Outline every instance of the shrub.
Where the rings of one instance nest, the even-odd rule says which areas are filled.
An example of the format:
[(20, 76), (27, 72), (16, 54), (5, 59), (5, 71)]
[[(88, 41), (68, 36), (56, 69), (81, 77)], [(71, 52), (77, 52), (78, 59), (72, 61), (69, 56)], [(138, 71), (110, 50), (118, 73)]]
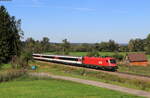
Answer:
[(28, 51), (23, 51), (25, 52), (22, 52), (20, 56), (15, 56), (12, 58), (12, 62), (10, 63), (12, 63), (12, 67), (15, 68), (27, 68), (28, 67), (28, 63), (30, 60), (34, 60), (32, 58), (32, 52)]
[(6, 71), (2, 73), (1, 71), (0, 76), (0, 82), (3, 82), (8, 81), (21, 76), (25, 74), (27, 72), (24, 70), (8, 70), (10, 71)]

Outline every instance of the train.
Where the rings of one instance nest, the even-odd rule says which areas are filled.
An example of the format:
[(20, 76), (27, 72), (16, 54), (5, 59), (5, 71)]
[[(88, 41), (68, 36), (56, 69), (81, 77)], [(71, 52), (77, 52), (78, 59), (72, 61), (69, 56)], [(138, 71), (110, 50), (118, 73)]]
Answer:
[(99, 69), (107, 70), (116, 71), (118, 68), (116, 63), (116, 59), (111, 57), (91, 57), (85, 56), (81, 57), (73, 56), (57, 55), (53, 55), (41, 54), (33, 54), (32, 57), (33, 55), (33, 59), (43, 61), (45, 61), (57, 63), (61, 63), (71, 65), (86, 67), (94, 68)]

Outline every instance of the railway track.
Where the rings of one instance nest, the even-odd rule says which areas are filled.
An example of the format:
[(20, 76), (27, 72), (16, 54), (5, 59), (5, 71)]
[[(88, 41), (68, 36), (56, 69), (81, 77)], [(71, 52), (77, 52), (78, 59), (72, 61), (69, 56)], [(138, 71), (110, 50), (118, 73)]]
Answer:
[(116, 73), (124, 74), (137, 76), (142, 77), (150, 78), (150, 76), (146, 75), (137, 74), (133, 73), (122, 72), (118, 72)]

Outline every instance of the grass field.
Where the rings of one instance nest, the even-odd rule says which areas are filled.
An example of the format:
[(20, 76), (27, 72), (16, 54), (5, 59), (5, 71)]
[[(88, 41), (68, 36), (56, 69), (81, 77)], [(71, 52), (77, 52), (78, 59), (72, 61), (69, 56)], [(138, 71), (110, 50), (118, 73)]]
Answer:
[(150, 63), (150, 55), (147, 55), (149, 61)]
[(100, 72), (101, 71), (90, 71), (84, 68), (80, 67), (73, 67), (66, 65), (56, 64), (50, 63), (36, 62), (32, 62), (29, 64), (33, 65), (37, 65), (38, 67), (38, 69), (34, 71), (37, 72), (47, 72), (51, 74), (58, 75), (68, 76), (72, 77), (85, 79), (98, 81), (108, 83), (122, 86), (130, 88), (138, 89), (148, 91), (150, 91), (150, 84), (149, 82), (145, 82), (141, 80), (141, 81), (133, 79), (128, 79), (121, 77), (115, 76), (117, 75), (112, 75)]
[[(76, 56), (86, 56), (88, 52), (70, 52), (69, 55)], [(114, 52), (100, 52), (98, 53), (102, 56), (107, 56), (105, 55), (110, 56), (115, 54), (115, 52)], [(119, 54), (126, 55), (126, 52), (119, 52)], [(45, 53), (48, 54), (57, 54), (54, 52), (47, 52), (49, 53)]]
[(41, 79), (30, 77), (31, 78), (27, 77), (25, 78), (21, 78), (10, 82), (0, 83), (0, 94), (1, 98), (136, 98), (142, 98), (132, 95), (126, 94), (119, 92), (97, 87), (81, 84), (67, 81), (50, 79)]
[(150, 66), (145, 67), (143, 66), (132, 66), (122, 65), (118, 65), (118, 71), (121, 72), (134, 73), (132, 74), (143, 75), (150, 76)]
[(12, 64), (5, 64), (1, 65), (0, 71), (4, 71), (8, 70), (12, 68), (11, 65)]
[[(87, 52), (70, 52), (70, 55), (79, 56), (86, 56), (87, 54)], [(100, 52), (98, 53), (102, 56), (111, 56), (115, 54), (115, 52)], [(123, 55), (127, 55), (126, 54), (125, 52), (119, 52), (119, 54)]]

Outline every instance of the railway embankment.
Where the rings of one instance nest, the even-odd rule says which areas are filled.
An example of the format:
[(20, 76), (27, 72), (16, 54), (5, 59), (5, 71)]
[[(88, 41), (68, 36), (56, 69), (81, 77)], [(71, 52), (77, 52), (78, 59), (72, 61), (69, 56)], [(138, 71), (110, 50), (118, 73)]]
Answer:
[(122, 64), (118, 64), (118, 71), (121, 72), (126, 73), (139, 75), (144, 76), (149, 76), (150, 78), (150, 65), (148, 66), (133, 66)]
[(41, 62), (38, 61), (30, 63), (32, 65), (37, 65), (38, 67), (38, 69), (30, 72), (45, 72), (56, 75), (67, 76), (83, 79), (93, 80), (95, 81), (107, 83), (116, 85), (124, 87), (131, 88), (135, 89), (142, 90), (150, 92), (150, 81), (148, 80), (145, 81), (145, 80), (138, 78), (140, 79), (135, 78), (127, 77), (115, 74), (108, 73), (98, 70), (91, 69), (79, 67), (72, 66), (59, 64), (52, 63), (46, 62)]

